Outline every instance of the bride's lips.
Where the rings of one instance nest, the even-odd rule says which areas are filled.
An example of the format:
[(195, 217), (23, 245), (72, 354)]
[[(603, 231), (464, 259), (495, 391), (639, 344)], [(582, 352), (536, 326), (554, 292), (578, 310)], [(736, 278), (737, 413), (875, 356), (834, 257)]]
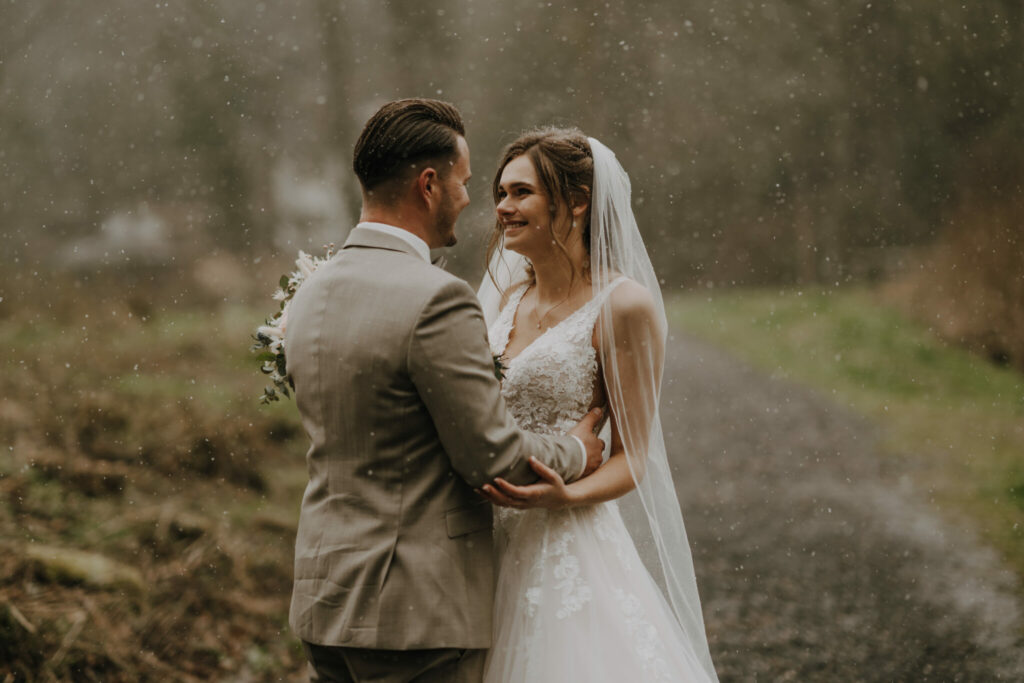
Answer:
[(503, 228), (505, 236), (518, 234), (520, 232), (528, 226), (528, 222), (510, 222), (504, 224)]

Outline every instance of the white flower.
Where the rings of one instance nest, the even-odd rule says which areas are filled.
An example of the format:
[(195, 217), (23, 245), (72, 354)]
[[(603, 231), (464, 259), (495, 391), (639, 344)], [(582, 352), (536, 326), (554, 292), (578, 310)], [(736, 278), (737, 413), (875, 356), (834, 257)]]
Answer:
[(263, 325), (257, 328), (257, 333), (266, 336), (272, 340), (284, 338), (284, 330), (279, 327), (268, 325)]
[(308, 278), (314, 271), (318, 265), (311, 256), (300, 250), (298, 259), (296, 260), (296, 264), (303, 279)]
[(334, 244), (325, 247), (325, 255), (322, 259), (300, 251), (296, 263), (297, 270), (282, 278), (283, 283), (273, 295), (273, 300), (283, 302), (279, 311), (270, 317), (264, 325), (258, 327), (256, 343), (251, 347), (253, 351), (270, 352), (277, 359), (273, 361), (265, 360), (262, 366), (263, 372), (268, 374), (274, 385), (266, 387), (260, 401), (264, 403), (278, 400), (278, 393), (288, 396), (288, 387), (295, 388), (286, 372), (283, 376), (277, 369), (278, 364), (285, 361), (285, 335), (288, 317), (288, 306), (301, 285), (318, 267), (329, 260), (334, 255)]

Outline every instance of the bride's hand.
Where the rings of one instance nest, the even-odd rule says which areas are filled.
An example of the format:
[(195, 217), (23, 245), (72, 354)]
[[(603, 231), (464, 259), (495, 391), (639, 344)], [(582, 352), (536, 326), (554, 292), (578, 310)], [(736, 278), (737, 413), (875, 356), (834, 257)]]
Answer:
[(530, 458), (530, 465), (542, 480), (537, 483), (524, 486), (516, 486), (501, 478), (496, 478), (493, 484), (486, 484), (478, 492), (496, 505), (521, 509), (540, 508), (559, 509), (571, 506), (573, 502), (572, 495), (561, 476), (535, 458)]

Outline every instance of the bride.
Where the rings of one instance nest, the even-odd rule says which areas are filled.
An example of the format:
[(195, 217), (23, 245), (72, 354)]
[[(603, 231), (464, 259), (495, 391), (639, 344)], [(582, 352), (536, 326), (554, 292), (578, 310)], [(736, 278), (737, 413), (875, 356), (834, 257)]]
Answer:
[[(527, 133), (506, 148), (493, 185), (498, 221), (489, 250), (489, 271), (479, 291), (488, 325), (492, 351), (502, 364), (504, 398), (521, 428), (543, 433), (565, 433), (593, 406), (608, 405), (610, 437), (606, 461), (593, 475), (567, 485), (553, 470), (533, 461), (540, 482), (516, 487), (499, 478), (480, 492), (498, 506), (495, 531), (499, 571), (495, 601), (495, 626), (485, 677), (488, 683), (589, 681), (717, 681), (706, 640), (691, 557), (665, 451), (658, 410), (667, 326), (660, 290), (631, 209), (629, 178), (609, 148), (573, 129), (546, 128)], [(619, 499), (636, 510), (628, 527), (617, 503)], [(641, 560), (638, 542), (652, 550)]]

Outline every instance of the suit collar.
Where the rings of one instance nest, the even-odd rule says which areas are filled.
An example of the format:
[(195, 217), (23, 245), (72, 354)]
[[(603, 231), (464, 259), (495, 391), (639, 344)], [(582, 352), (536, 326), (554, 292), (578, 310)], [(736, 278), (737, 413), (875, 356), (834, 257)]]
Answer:
[(416, 258), (422, 258), (413, 245), (399, 237), (366, 227), (357, 225), (349, 234), (342, 249), (354, 247), (363, 247), (383, 249), (405, 253)]

